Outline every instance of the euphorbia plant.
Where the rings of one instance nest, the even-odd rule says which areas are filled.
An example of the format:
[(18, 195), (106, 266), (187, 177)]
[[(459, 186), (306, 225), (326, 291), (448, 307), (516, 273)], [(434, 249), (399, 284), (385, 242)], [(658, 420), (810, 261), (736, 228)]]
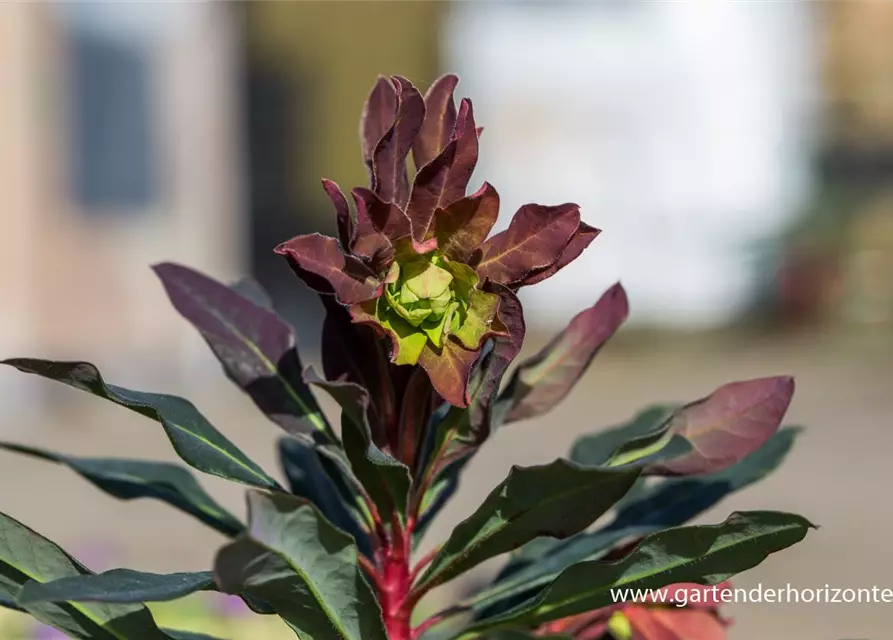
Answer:
[[(792, 379), (783, 376), (730, 384), (689, 405), (652, 407), (624, 425), (579, 440), (569, 459), (514, 469), (434, 551), (420, 558), (414, 553), (430, 521), (455, 490), (462, 469), (495, 428), (544, 414), (564, 398), (627, 315), (626, 294), (617, 284), (501, 384), (522, 343), (526, 327), (517, 289), (541, 282), (572, 262), (599, 233), (581, 220), (577, 205), (526, 205), (517, 211), (506, 230), (490, 236), (499, 208), (499, 196), (489, 183), (467, 195), (480, 139), (470, 100), (454, 105), (455, 75), (437, 80), (424, 97), (404, 78), (378, 79), (362, 116), (362, 147), (372, 186), (352, 190), (353, 208), (335, 183), (322, 182), (337, 214), (338, 236), (302, 235), (277, 247), (303, 282), (319, 293), (326, 310), (322, 339), (322, 375), (301, 364), (292, 327), (277, 315), (259, 286), (247, 280), (229, 287), (180, 265), (164, 264), (154, 267), (176, 309), (199, 330), (231, 378), (286, 434), (278, 443), (285, 485), (247, 458), (185, 399), (109, 385), (91, 363), (6, 359), (16, 369), (59, 381), (138, 412), (161, 425), (182, 461), (197, 470), (249, 485), (247, 523), (218, 505), (183, 466), (139, 460), (79, 458), (9, 443), (4, 448), (64, 464), (104, 491), (122, 499), (149, 497), (166, 502), (230, 537), (210, 571), (161, 575), (120, 569), (94, 575), (60, 548), (9, 516), (0, 515), (0, 605), (20, 609), (73, 637), (130, 640), (204, 637), (158, 628), (145, 604), (212, 590), (238, 595), (259, 615), (279, 615), (300, 639), (414, 640), (435, 627), (461, 639), (507, 635), (574, 633), (581, 639), (604, 635), (649, 638), (642, 613), (618, 603), (612, 590), (657, 588), (679, 583), (714, 584), (758, 564), (769, 554), (801, 540), (811, 525), (800, 516), (775, 512), (736, 513), (717, 526), (680, 526), (730, 492), (762, 477), (782, 460), (796, 432), (777, 431), (793, 393)], [(507, 565), (488, 588), (425, 619), (417, 619), (418, 604), (428, 593), (491, 558), (510, 553)], [(323, 391), (341, 407), (339, 421), (324, 415), (313, 393)], [(595, 530), (588, 529), (613, 509), (613, 518)]]

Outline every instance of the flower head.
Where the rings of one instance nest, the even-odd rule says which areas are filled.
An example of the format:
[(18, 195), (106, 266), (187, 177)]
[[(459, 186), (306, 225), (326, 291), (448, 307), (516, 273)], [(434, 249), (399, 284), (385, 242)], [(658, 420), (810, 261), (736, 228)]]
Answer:
[[(362, 113), (361, 139), (372, 186), (351, 191), (356, 212), (353, 216), (347, 199), (336, 184), (325, 179), (322, 183), (334, 206), (338, 223), (338, 240), (317, 234), (298, 236), (276, 248), (286, 256), (294, 270), (311, 287), (348, 307), (354, 322), (370, 325), (391, 340), (390, 360), (397, 365), (421, 365), (435, 389), (447, 401), (459, 407), (468, 405), (467, 385), (471, 369), (488, 337), (508, 334), (509, 329), (500, 318), (500, 306), (520, 287), (548, 278), (579, 255), (599, 232), (580, 221), (579, 207), (571, 203), (554, 206), (526, 205), (515, 214), (508, 229), (487, 239), (499, 212), (499, 195), (488, 182), (471, 195), (465, 194), (477, 161), (481, 130), (476, 126), (471, 102), (464, 98), (457, 109), (452, 95), (459, 79), (449, 74), (435, 81), (424, 98), (408, 80), (400, 77), (378, 79)], [(406, 162), (411, 152), (415, 171), (410, 181)]]

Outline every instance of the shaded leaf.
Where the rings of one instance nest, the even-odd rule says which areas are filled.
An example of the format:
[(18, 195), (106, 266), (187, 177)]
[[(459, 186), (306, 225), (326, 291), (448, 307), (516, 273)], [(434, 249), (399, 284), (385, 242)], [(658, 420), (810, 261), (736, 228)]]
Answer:
[(481, 636), (486, 630), (503, 626), (537, 626), (544, 623), (593, 610), (614, 603), (611, 590), (658, 588), (678, 582), (691, 582), (699, 584), (715, 584), (759, 564), (770, 554), (788, 547), (803, 539), (813, 525), (798, 515), (767, 511), (735, 513), (720, 525), (680, 527), (647, 536), (630, 554), (615, 562), (586, 561), (570, 566), (536, 598), (498, 616), (480, 621), (468, 628), (462, 637), (467, 638)]
[(580, 214), (578, 204), (567, 203), (562, 205), (550, 206), (531, 204), (522, 206), (514, 215), (508, 228), (487, 240), (481, 248), (481, 258), (476, 268), (481, 278), (488, 278), (494, 282), (509, 285), (519, 283), (532, 272), (549, 267), (555, 263), (579, 226)]
[[(38, 620), (74, 638), (94, 640), (169, 640), (168, 636), (158, 629), (148, 609), (141, 605), (113, 605), (94, 603), (36, 603), (21, 607)], [(0, 593), (7, 597), (18, 594), (23, 586), (30, 582), (47, 582), (67, 577), (87, 575), (89, 571), (55, 544), (11, 517), (0, 513)]]
[(735, 464), (720, 471), (694, 477), (669, 478), (645, 489), (633, 500), (623, 502), (619, 507), (616, 517), (605, 529), (610, 531), (645, 526), (652, 526), (658, 529), (679, 525), (700, 515), (715, 505), (728, 495), (760, 480), (779, 466), (790, 450), (800, 430), (796, 428), (786, 428), (781, 430), (760, 448)]
[[(391, 243), (410, 234), (410, 220), (406, 215), (396, 204), (382, 200), (376, 193), (369, 189), (363, 188), (356, 188), (351, 192), (357, 207), (357, 238), (373, 233), (381, 234)], [(368, 254), (368, 249), (362, 252)]]
[(25, 584), (19, 592), (18, 601), (24, 606), (45, 602), (95, 602), (119, 604), (128, 604), (146, 602), (164, 602), (180, 598), (199, 591), (215, 590), (212, 572), (160, 574), (148, 573), (127, 569), (114, 569), (98, 574), (70, 576), (42, 583), (32, 581)]
[(500, 397), (500, 404), (504, 403), (505, 423), (538, 416), (547, 412), (564, 399), (586, 370), (598, 351), (628, 316), (628, 301), (623, 287), (618, 283), (605, 292), (596, 304), (576, 315), (564, 330), (556, 336), (538, 353), (520, 364)]
[(228, 287), (191, 269), (176, 264), (164, 263), (153, 267), (176, 310), (197, 329), (220, 361), (228, 377), (247, 393), (261, 410), (290, 433), (300, 433), (315, 429), (328, 430), (323, 414), (301, 376), (303, 367), (298, 354), (294, 332), (291, 326), (271, 310), (260, 306)]
[(95, 366), (84, 362), (57, 362), (35, 359), (17, 358), (5, 360), (0, 363), (10, 365), (23, 372), (36, 374), (103, 398), (130, 409), (161, 424), (178, 455), (187, 463), (200, 471), (249, 485), (272, 488), (278, 487), (277, 483), (209, 423), (205, 417), (188, 401), (177, 396), (140, 392), (106, 384)]
[(457, 114), (454, 98), (454, 91), (459, 81), (458, 77), (452, 74), (446, 74), (434, 81), (424, 96), (425, 110), (425, 115), (423, 123), (418, 135), (414, 140), (412, 150), (414, 163), (417, 168), (423, 167), (433, 160), (448, 144), (453, 134), (456, 122)]
[(322, 184), (335, 209), (338, 235), (338, 239), (343, 250), (349, 250), (354, 236), (354, 226), (347, 200), (340, 188), (335, 182), (327, 179), (322, 179)]
[(143, 498), (154, 498), (167, 503), (193, 516), (227, 536), (235, 536), (244, 529), (245, 525), (208, 495), (188, 470), (171, 463), (150, 461), (106, 458), (87, 458), (68, 456), (29, 446), (0, 442), (0, 448), (65, 465), (100, 489), (117, 498), (124, 500)]
[(407, 211), (411, 224), (413, 239), (419, 243), (424, 242), (429, 236), (435, 221), (435, 211), (446, 205), (445, 196), (451, 169), (456, 155), (457, 141), (453, 140), (431, 162), (421, 167), (414, 179)]
[(632, 420), (625, 424), (580, 437), (574, 442), (570, 455), (570, 459), (577, 463), (589, 466), (606, 466), (610, 461), (624, 445), (654, 434), (662, 434), (667, 432), (667, 424), (675, 409), (673, 405), (654, 405), (643, 410), (634, 416)]
[(364, 388), (352, 383), (327, 381), (319, 377), (312, 368), (308, 368), (305, 377), (310, 383), (326, 390), (342, 408), (342, 437), (344, 449), (353, 471), (381, 512), (405, 514), (411, 476), (408, 467), (380, 449), (373, 441), (367, 418), (369, 397)]
[(514, 466), (507, 479), (494, 489), (481, 506), (467, 519), (458, 525), (418, 582), (419, 589), (428, 589), (443, 583), (488, 559), (517, 548), (539, 536), (565, 538), (583, 530), (609, 509), (634, 484), (638, 471), (611, 471), (579, 467), (562, 459), (546, 465), (525, 468)]
[(273, 310), (273, 301), (268, 291), (257, 281), (250, 276), (244, 276), (229, 286), (231, 289), (252, 302), (259, 307)]
[(306, 436), (300, 439), (292, 438), (284, 438), (279, 441), (280, 460), (292, 494), (310, 501), (336, 526), (353, 537), (358, 547), (364, 555), (371, 556), (371, 549), (367, 533), (358, 523), (339, 491), (335, 479), (331, 477), (322, 459), (315, 443)]
[(708, 473), (726, 468), (760, 447), (777, 431), (791, 400), (794, 390), (794, 380), (786, 375), (727, 384), (717, 389), (707, 398), (685, 406), (674, 414), (669, 423), (669, 429), (691, 442), (693, 449), (688, 455), (652, 465), (651, 473), (674, 475), (684, 475)]
[(300, 633), (319, 640), (387, 640), (379, 606), (373, 593), (358, 567), (358, 554), (351, 538), (328, 523), (309, 503), (287, 496), (249, 492), (249, 531), (247, 535), (225, 547), (217, 555), (215, 574), (219, 587), (226, 593), (245, 594), (269, 602), (273, 609)]
[(381, 294), (382, 284), (371, 270), (361, 260), (343, 252), (336, 239), (318, 234), (298, 236), (276, 247), (275, 252), (288, 258), (291, 266), (298, 276), (310, 287), (321, 293), (333, 293), (342, 304), (353, 304), (376, 298)]

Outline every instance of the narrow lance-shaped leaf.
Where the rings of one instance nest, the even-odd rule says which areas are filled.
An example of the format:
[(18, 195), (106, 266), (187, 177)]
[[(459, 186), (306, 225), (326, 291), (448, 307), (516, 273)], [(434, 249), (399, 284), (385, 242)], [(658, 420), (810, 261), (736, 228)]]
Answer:
[(124, 500), (143, 498), (154, 498), (167, 503), (191, 515), (228, 536), (235, 536), (245, 528), (241, 521), (217, 503), (200, 485), (191, 473), (186, 469), (171, 463), (151, 461), (107, 458), (87, 458), (68, 456), (28, 446), (0, 442), (0, 448), (65, 465), (100, 489), (117, 498)]
[(629, 310), (626, 293), (619, 283), (609, 289), (596, 304), (575, 316), (566, 328), (535, 356), (521, 363), (500, 398), (506, 422), (535, 417), (546, 413), (566, 397), (576, 383), (585, 372), (598, 351), (626, 319)]
[[(170, 640), (168, 636), (157, 627), (149, 610), (141, 605), (112, 605), (97, 603), (36, 603), (20, 606), (38, 620), (61, 631), (71, 637), (87, 640)], [(23, 586), (32, 581), (39, 583), (70, 577), (88, 575), (89, 571), (55, 544), (11, 517), (0, 513), (0, 597), (10, 598), (18, 596)]]
[(379, 606), (358, 565), (358, 554), (351, 538), (331, 525), (307, 502), (288, 496), (249, 492), (249, 534), (220, 550), (215, 565), (216, 581), (223, 592), (252, 596), (268, 602), (281, 617), (301, 634), (320, 640), (387, 640)]
[(383, 200), (395, 203), (402, 207), (406, 205), (409, 189), (406, 168), (406, 159), (424, 120), (425, 112), (424, 100), (415, 87), (405, 78), (395, 75), (392, 79), (396, 91), (397, 113), (392, 126), (382, 137), (375, 147), (372, 160), (373, 164), (374, 190)]
[(654, 405), (641, 411), (625, 424), (582, 436), (574, 442), (570, 455), (570, 459), (577, 463), (589, 466), (600, 466), (607, 465), (620, 449), (627, 443), (655, 433), (666, 433), (666, 426), (676, 407), (669, 405)]
[(418, 588), (423, 591), (443, 583), (490, 558), (517, 548), (539, 536), (568, 537), (586, 528), (612, 506), (636, 480), (639, 471), (612, 471), (584, 468), (559, 459), (551, 464), (526, 468), (514, 467), (506, 480), (495, 488), (474, 514), (457, 526), (419, 581)]
[(655, 589), (678, 582), (690, 582), (700, 584), (715, 584), (761, 563), (767, 556), (801, 541), (813, 525), (798, 515), (775, 512), (739, 512), (718, 525), (681, 527), (649, 535), (628, 555), (615, 562), (582, 562), (569, 567), (535, 599), (501, 615), (478, 622), (467, 629), (462, 638), (478, 637), (487, 630), (505, 626), (533, 627), (554, 620), (590, 611), (613, 603), (621, 589)]
[(652, 465), (650, 473), (665, 475), (686, 475), (708, 473), (728, 467), (763, 445), (778, 429), (794, 394), (794, 380), (786, 375), (725, 384), (706, 398), (686, 406), (675, 413), (669, 423), (669, 429), (692, 443), (693, 449), (688, 455)]
[(453, 203), (448, 207), (437, 212), (434, 218), (434, 232), (438, 242), (438, 247), (448, 258), (463, 263), (469, 262), (474, 254), (481, 246), (492, 229), (498, 217), (500, 201), (499, 195), (491, 185), (485, 182), (478, 191)]
[(188, 401), (177, 396), (140, 392), (106, 384), (96, 366), (83, 362), (58, 362), (34, 359), (18, 358), (0, 361), (21, 371), (54, 380), (113, 402), (130, 409), (161, 424), (178, 455), (188, 464), (201, 471), (245, 484), (276, 489), (279, 485), (224, 436)]
[(49, 582), (27, 582), (19, 592), (18, 602), (23, 606), (46, 602), (94, 602), (116, 604), (128, 604), (148, 602), (163, 602), (177, 599), (199, 591), (216, 590), (212, 572), (204, 572), (163, 574), (147, 573), (128, 569), (114, 569), (103, 573), (63, 577)]
[(318, 376), (312, 368), (308, 368), (304, 375), (308, 382), (327, 390), (342, 408), (342, 438), (345, 451), (354, 472), (378, 508), (385, 513), (395, 512), (405, 514), (411, 479), (409, 468), (380, 449), (373, 441), (367, 418), (369, 403), (368, 393), (361, 387), (352, 383), (327, 381)]
[(301, 377), (303, 366), (299, 359), (293, 328), (273, 311), (260, 306), (225, 285), (181, 265), (166, 263), (154, 267), (172, 303), (179, 313), (197, 329), (220, 361), (228, 377), (252, 398), (257, 406), (288, 432), (299, 433), (314, 429), (324, 430), (328, 428), (322, 413)]

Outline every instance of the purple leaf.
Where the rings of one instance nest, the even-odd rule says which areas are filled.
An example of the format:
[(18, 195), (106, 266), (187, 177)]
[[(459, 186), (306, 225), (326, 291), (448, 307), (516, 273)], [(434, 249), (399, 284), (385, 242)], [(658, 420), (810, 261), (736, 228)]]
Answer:
[(372, 402), (368, 416), (373, 435), (377, 442), (385, 442), (384, 425), (396, 421), (395, 394), (388, 371), (388, 360), (372, 327), (354, 323), (347, 309), (335, 301), (333, 296), (321, 296), (326, 312), (322, 333), (322, 363), (325, 376), (329, 381), (352, 382), (367, 389)]
[(578, 205), (567, 203), (562, 205), (548, 206), (529, 204), (521, 207), (516, 213), (507, 229), (489, 239), (482, 247), (481, 259), (477, 266), (478, 274), (500, 284), (513, 285), (521, 282), (532, 272), (549, 267), (557, 261), (579, 226), (580, 216)]
[(596, 304), (575, 316), (564, 330), (554, 338), (539, 353), (522, 363), (515, 372), (499, 400), (505, 411), (505, 423), (538, 416), (547, 412), (564, 399), (584, 373), (598, 351), (628, 316), (628, 301), (623, 287), (618, 283), (609, 289)]
[(424, 100), (415, 87), (407, 79), (395, 75), (392, 79), (397, 93), (397, 114), (393, 126), (388, 130), (377, 144), (373, 153), (374, 190), (385, 201), (394, 202), (402, 207), (406, 205), (409, 194), (409, 187), (405, 162), (413, 143), (422, 125), (425, 114)]
[(383, 76), (379, 76), (364, 106), (361, 118), (361, 136), (364, 160), (371, 171), (374, 151), (382, 138), (392, 127), (396, 117), (397, 99), (396, 92), (393, 85), (389, 79)]
[(580, 221), (578, 228), (562, 251), (558, 259), (550, 266), (527, 276), (517, 286), (526, 286), (538, 283), (552, 276), (577, 258), (592, 242), (602, 231)]
[(338, 236), (341, 245), (344, 250), (349, 250), (351, 246), (351, 240), (353, 236), (353, 224), (348, 203), (342, 191), (336, 183), (327, 179), (322, 180), (323, 187), (335, 207)]
[(692, 445), (692, 451), (687, 455), (653, 465), (648, 469), (648, 473), (666, 475), (689, 475), (711, 473), (728, 467), (760, 448), (778, 429), (793, 396), (795, 385), (792, 377), (781, 376), (730, 383), (719, 388), (706, 398), (683, 407), (671, 418), (669, 427), (673, 432), (686, 438)]
[(410, 222), (406, 215), (397, 205), (384, 201), (370, 189), (364, 188), (355, 188), (352, 192), (357, 208), (357, 241), (364, 235), (375, 233), (381, 234), (391, 243), (410, 234)]
[(494, 427), (493, 412), (496, 395), (506, 370), (522, 348), (526, 330), (521, 303), (517, 296), (508, 288), (502, 285), (487, 282), (483, 289), (500, 296), (498, 319), (506, 335), (493, 337), (493, 347), (484, 357), (480, 365), (479, 386), (474, 391), (472, 403), (469, 412), (469, 431), (477, 445), (486, 440)]
[(399, 423), (397, 442), (392, 444), (392, 449), (399, 460), (411, 468), (414, 468), (414, 463), (420, 440), (430, 415), (433, 398), (432, 387), (426, 372), (421, 368), (415, 367), (412, 372), (405, 390), (403, 397)]
[(457, 115), (454, 99), (454, 91), (459, 81), (458, 77), (452, 74), (448, 74), (437, 78), (426, 93), (424, 99), (426, 111), (424, 121), (419, 133), (413, 145), (413, 160), (417, 168), (423, 167), (432, 161), (448, 144), (454, 131)]
[(440, 250), (449, 258), (458, 262), (467, 263), (476, 250), (480, 248), (497, 220), (500, 202), (498, 193), (491, 185), (485, 182), (477, 192), (455, 202), (445, 209), (438, 211), (435, 220), (435, 234)]
[(257, 305), (230, 288), (206, 276), (181, 265), (166, 263), (153, 266), (176, 310), (197, 329), (220, 361), (228, 377), (247, 393), (262, 411), (289, 433), (303, 433), (313, 429), (327, 430), (327, 426), (320, 409), (302, 378), (303, 367), (298, 354), (293, 329), (273, 311)]
[(456, 153), (456, 141), (451, 141), (444, 150), (429, 163), (421, 168), (415, 178), (407, 211), (412, 224), (412, 237), (417, 242), (423, 242), (429, 234), (435, 215), (435, 211), (443, 205), (443, 199), (447, 182)]
[(446, 182), (440, 205), (445, 207), (464, 197), (478, 159), (478, 132), (475, 126), (472, 103), (464, 98), (461, 103), (453, 137), (456, 142), (456, 148), (452, 164)]
[[(345, 254), (339, 247), (336, 239), (318, 234), (298, 236), (276, 247), (275, 252), (286, 256), (298, 276), (302, 278), (308, 286), (322, 293), (334, 293), (342, 304), (353, 304), (376, 298), (382, 293), (382, 284), (365, 264), (355, 257)], [(320, 279), (329, 287), (324, 286)], [(312, 277), (306, 277), (308, 272)]]

